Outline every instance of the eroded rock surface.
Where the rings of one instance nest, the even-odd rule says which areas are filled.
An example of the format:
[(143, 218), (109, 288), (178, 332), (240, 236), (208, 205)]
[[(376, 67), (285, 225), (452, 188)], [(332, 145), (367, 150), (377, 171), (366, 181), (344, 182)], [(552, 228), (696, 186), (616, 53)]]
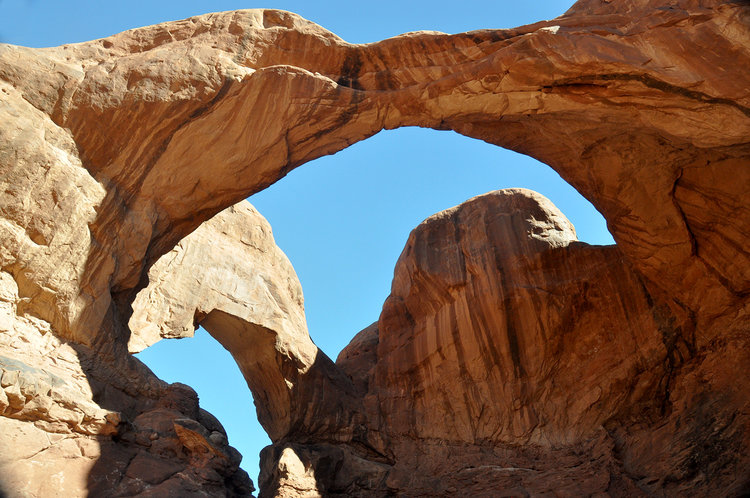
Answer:
[[(732, 370), (748, 359), (746, 336), (712, 357), (728, 360), (729, 369), (716, 369), (709, 381), (704, 358), (698, 358), (693, 331), (681, 328), (669, 309), (654, 298), (616, 246), (591, 246), (577, 241), (570, 222), (546, 199), (530, 191), (513, 189), (489, 193), (429, 218), (413, 231), (395, 269), (392, 291), (376, 325), (364, 330), (341, 354), (337, 362), (365, 392), (364, 401), (372, 430), (384, 436), (385, 445), (379, 448), (392, 464), (384, 488), (403, 490), (414, 496), (455, 493), (487, 497), (502, 489), (517, 495), (557, 493), (587, 496), (603, 493), (618, 496), (695, 493), (738, 494), (747, 484), (747, 458), (739, 449), (747, 439), (746, 377), (729, 387)], [(708, 410), (716, 424), (708, 433), (704, 425)]]
[(246, 473), (238, 468), (242, 456), (229, 445), (223, 427), (213, 416), (198, 407), (198, 397), (190, 387), (178, 384), (169, 385), (158, 379), (145, 367), (122, 352), (116, 361), (79, 344), (59, 340), (48, 322), (17, 311), (21, 302), (12, 276), (2, 271), (0, 343), (0, 426), (0, 490), (8, 497), (25, 496), (209, 496), (219, 494), (244, 497), (252, 492), (252, 483)]
[(615, 496), (706, 494), (742, 495), (748, 484), (747, 429), (747, 379), (744, 373), (732, 380), (750, 358), (745, 322), (738, 322), (715, 351), (697, 349), (694, 330), (683, 327), (667, 306), (652, 295), (616, 246), (591, 246), (577, 241), (572, 225), (546, 198), (527, 190), (511, 189), (485, 194), (429, 218), (412, 232), (395, 270), (392, 290), (378, 322), (359, 333), (335, 362), (349, 376), (362, 399), (362, 412), (353, 418), (359, 425), (352, 436), (337, 443), (280, 441), (264, 451), (260, 487), (271, 495), (388, 495), (429, 496), (455, 494), (490, 497), (502, 492), (523, 496), (556, 493), (584, 496), (605, 494)]
[[(234, 356), (253, 393), (260, 421), (273, 440), (285, 437), (299, 425), (309, 432), (316, 422), (327, 428), (332, 421), (310, 419), (319, 400), (307, 399), (312, 396), (327, 396), (328, 411), (333, 415), (334, 406), (346, 401), (345, 391), (351, 390), (346, 379), (314, 345), (307, 331), (301, 285), (288, 259), (275, 244), (269, 224), (247, 201), (242, 201), (207, 221), (154, 264), (149, 272), (149, 285), (135, 298), (130, 325), (132, 332), (129, 343), (131, 351), (138, 351), (162, 338), (191, 337), (199, 323)], [(332, 380), (335, 376), (341, 380), (343, 392), (337, 394), (324, 392), (333, 390)], [(319, 386), (320, 374), (326, 377)], [(348, 425), (347, 419), (337, 423)]]
[[(208, 427), (189, 391), (162, 383), (128, 353), (133, 300), (148, 284), (151, 265), (210, 217), (279, 179), (295, 167), (388, 128), (411, 125), (451, 130), (536, 157), (555, 169), (603, 213), (618, 247), (587, 247), (574, 241), (560, 214), (532, 195), (493, 194), (426, 222), (409, 241), (379, 322), (357, 337), (336, 366), (301, 334), (292, 292), (276, 302), (292, 306), (276, 318), (243, 304), (228, 310), (227, 296), (253, 297), (252, 289), (218, 287), (172, 305), (180, 320), (143, 314), (155, 327), (139, 336), (143, 346), (160, 334), (179, 336), (194, 316), (234, 353), (265, 411), (285, 416), (264, 422), (275, 444), (264, 452), (261, 488), (267, 493), (385, 494), (508, 493), (741, 494), (748, 491), (748, 334), (750, 139), (750, 9), (746, 2), (709, 0), (580, 1), (560, 18), (510, 30), (485, 30), (462, 34), (412, 33), (368, 45), (353, 45), (293, 14), (266, 9), (213, 14), (129, 31), (106, 39), (43, 50), (0, 45), (0, 258), (3, 312), (0, 351), (3, 362), (1, 435), (13, 448), (1, 465), (24, 461), (1, 478), (10, 491), (44, 496), (52, 485), (72, 496), (115, 478), (120, 494), (158, 493), (243, 492), (249, 490), (219, 432)], [(43, 482), (33, 476), (60, 465), (64, 476)], [(172, 452), (143, 438), (154, 431)], [(258, 371), (249, 366), (256, 355), (267, 363)], [(514, 219), (499, 212), (539, 213)], [(441, 250), (438, 260), (419, 236)], [(253, 270), (233, 268), (243, 278)]]

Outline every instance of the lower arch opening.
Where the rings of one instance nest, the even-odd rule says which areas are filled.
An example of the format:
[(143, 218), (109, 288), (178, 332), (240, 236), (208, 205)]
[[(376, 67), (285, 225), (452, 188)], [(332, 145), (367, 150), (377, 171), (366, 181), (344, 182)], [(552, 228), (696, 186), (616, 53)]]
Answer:
[(248, 472), (256, 487), (259, 470), (259, 452), (272, 442), (258, 421), (254, 402), (243, 376), (232, 355), (201, 326), (195, 332), (194, 337), (180, 340), (161, 340), (136, 355), (142, 361), (161, 379), (170, 383), (179, 382), (192, 387), (199, 396), (200, 406), (218, 419), (226, 431), (229, 443), (242, 454), (241, 468)]

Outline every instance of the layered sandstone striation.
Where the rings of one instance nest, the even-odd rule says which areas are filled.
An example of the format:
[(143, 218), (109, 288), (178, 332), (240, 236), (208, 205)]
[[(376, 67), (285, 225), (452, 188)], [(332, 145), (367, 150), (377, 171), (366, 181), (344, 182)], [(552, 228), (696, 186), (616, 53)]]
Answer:
[[(263, 452), (261, 494), (491, 494), (499, 489), (513, 493), (742, 494), (750, 487), (748, 382), (750, 257), (746, 247), (750, 224), (750, 72), (750, 9), (745, 2), (710, 0), (581, 0), (560, 18), (509, 30), (484, 30), (454, 35), (419, 31), (368, 45), (353, 45), (291, 13), (269, 10), (227, 12), (133, 30), (101, 40), (40, 50), (0, 44), (0, 358), (3, 370), (0, 403), (4, 492), (44, 496), (53, 488), (73, 497), (113, 486), (119, 494), (249, 493), (249, 484), (215, 420), (198, 408), (195, 394), (182, 385), (167, 386), (128, 353), (161, 338), (188, 335), (200, 321), (234, 354), (247, 379), (274, 445)], [(214, 252), (201, 224), (302, 164), (386, 129), (410, 125), (448, 129), (538, 158), (556, 170), (604, 214), (617, 247), (591, 247), (578, 242), (565, 218), (545, 200), (524, 190), (493, 193), (431, 218), (414, 231), (396, 268), (393, 288), (378, 322), (358, 335), (334, 365), (307, 337), (297, 280), (259, 215), (243, 204), (212, 222), (227, 251)], [(204, 282), (186, 281), (185, 272), (200, 270)], [(208, 258), (205, 269), (189, 257)]]
[[(485, 194), (429, 218), (413, 231), (396, 266), (392, 289), (377, 324), (361, 332), (336, 361), (361, 388), (370, 424), (388, 443), (380, 448), (390, 464), (384, 486), (418, 496), (459, 492), (474, 496), (491, 495), (500, 490), (519, 495), (557, 493), (587, 496), (603, 493), (618, 496), (695, 493), (704, 495), (719, 489), (737, 495), (747, 484), (747, 458), (740, 449), (747, 443), (746, 389), (743, 377), (732, 383), (733, 370), (749, 359), (745, 340), (720, 352), (729, 369), (707, 368), (691, 334), (680, 327), (668, 308), (655, 299), (616, 246), (591, 246), (577, 241), (572, 225), (548, 200), (529, 190), (511, 189)], [(711, 412), (712, 429), (704, 427)]]

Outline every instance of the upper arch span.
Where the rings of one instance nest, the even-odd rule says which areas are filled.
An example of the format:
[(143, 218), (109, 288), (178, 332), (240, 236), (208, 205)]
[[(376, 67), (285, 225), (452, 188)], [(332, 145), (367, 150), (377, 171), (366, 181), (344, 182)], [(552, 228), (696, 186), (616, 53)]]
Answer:
[[(736, 218), (723, 230), (711, 230), (743, 193), (750, 132), (750, 84), (746, 71), (726, 69), (726, 54), (734, 55), (733, 68), (747, 67), (750, 40), (741, 22), (748, 8), (739, 3), (683, 1), (666, 12), (655, 2), (616, 2), (593, 6), (579, 2), (560, 18), (509, 30), (484, 30), (454, 35), (420, 31), (365, 45), (353, 45), (292, 13), (267, 10), (224, 12), (128, 31), (103, 40), (41, 50), (4, 46), (2, 79), (12, 83), (29, 102), (71, 133), (84, 167), (108, 190), (90, 229), (99, 249), (90, 253), (87, 268), (111, 267), (111, 273), (86, 271), (84, 286), (94, 289), (89, 295), (122, 294), (128, 302), (150, 264), (208, 217), (278, 180), (292, 169), (322, 155), (331, 154), (388, 127), (417, 126), (448, 129), (532, 156), (552, 166), (603, 213), (617, 242), (645, 277), (691, 312), (712, 313), (702, 296), (710, 293), (721, 308), (750, 290), (750, 262), (742, 251), (724, 252), (748, 226), (747, 217)], [(708, 191), (693, 188), (711, 169), (743, 181)], [(100, 302), (93, 313), (71, 316), (65, 321), (96, 327), (108, 306)], [(715, 210), (694, 207), (704, 201)]]

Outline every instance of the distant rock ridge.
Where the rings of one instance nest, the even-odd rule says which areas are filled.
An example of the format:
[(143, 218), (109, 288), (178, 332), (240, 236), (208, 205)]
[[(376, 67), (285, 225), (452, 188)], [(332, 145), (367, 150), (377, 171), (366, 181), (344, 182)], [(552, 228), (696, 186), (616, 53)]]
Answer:
[[(108, 491), (124, 496), (248, 495), (252, 487), (218, 422), (199, 407), (192, 389), (160, 381), (130, 353), (163, 337), (188, 336), (200, 322), (234, 355), (253, 392), (261, 421), (274, 443), (262, 452), (261, 496), (387, 496), (528, 494), (691, 495), (739, 496), (750, 492), (750, 252), (746, 250), (750, 225), (750, 29), (750, 7), (745, 2), (710, 0), (581, 0), (560, 18), (508, 30), (483, 30), (453, 35), (420, 31), (365, 45), (353, 45), (292, 13), (263, 9), (218, 13), (132, 30), (105, 39), (42, 50), (0, 44), (0, 449), (0, 491), (11, 496), (80, 496)], [(242, 201), (304, 163), (399, 125), (448, 129), (535, 157), (553, 168), (602, 212), (618, 245), (603, 247), (579, 243), (567, 219), (543, 197), (523, 189), (490, 193), (429, 218), (412, 233), (395, 270), (392, 291), (377, 322), (357, 335), (335, 364), (314, 346), (306, 331), (299, 283), (261, 216)], [(205, 245), (216, 238), (225, 242), (220, 252)]]

